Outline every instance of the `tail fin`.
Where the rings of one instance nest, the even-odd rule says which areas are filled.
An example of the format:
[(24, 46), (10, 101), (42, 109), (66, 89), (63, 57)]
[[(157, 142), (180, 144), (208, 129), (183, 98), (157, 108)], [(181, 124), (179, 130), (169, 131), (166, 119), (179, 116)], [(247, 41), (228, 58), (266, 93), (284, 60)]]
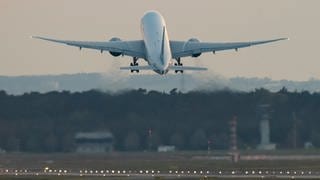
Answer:
[(161, 52), (160, 56), (162, 56), (159, 58), (163, 59), (163, 57), (162, 57), (164, 53), (165, 39), (165, 26), (163, 26), (163, 32), (162, 39)]

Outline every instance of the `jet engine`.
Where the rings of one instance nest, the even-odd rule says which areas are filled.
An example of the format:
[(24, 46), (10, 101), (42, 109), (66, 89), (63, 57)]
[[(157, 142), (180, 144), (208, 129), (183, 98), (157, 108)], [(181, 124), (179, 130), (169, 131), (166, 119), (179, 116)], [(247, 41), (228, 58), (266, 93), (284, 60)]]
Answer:
[[(184, 46), (186, 47), (191, 43), (197, 43), (201, 41), (195, 38), (192, 38), (188, 40)], [(196, 53), (192, 54), (192, 57), (198, 57), (202, 54), (200, 53)]]
[[(113, 52), (111, 51), (109, 52), (112, 56), (117, 57), (123, 54), (119, 52)], [(110, 39), (110, 42), (121, 41), (121, 39), (116, 37), (114, 37)]]

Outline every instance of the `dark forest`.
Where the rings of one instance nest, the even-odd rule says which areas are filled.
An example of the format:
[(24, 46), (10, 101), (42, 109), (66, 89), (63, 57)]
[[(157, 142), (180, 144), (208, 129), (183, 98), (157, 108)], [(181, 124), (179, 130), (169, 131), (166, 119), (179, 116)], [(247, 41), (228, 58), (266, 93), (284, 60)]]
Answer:
[[(71, 93), (67, 91), (59, 92), (40, 93), (34, 92), (21, 95), (9, 95), (4, 91), (0, 91), (0, 147), (10, 152), (70, 152), (74, 150), (74, 135), (78, 132), (103, 131), (107, 130), (113, 133), (115, 139), (114, 146), (115, 151), (134, 151), (155, 150), (160, 145), (174, 145), (179, 150), (206, 150), (210, 140), (211, 149), (229, 149), (229, 121), (236, 115), (238, 123), (237, 129), (239, 149), (254, 149), (260, 142), (259, 125), (259, 119), (257, 115), (257, 107), (261, 104), (269, 104), (271, 109), (270, 127), (271, 131), (271, 141), (277, 144), (278, 149), (303, 148), (304, 142), (311, 142), (316, 147), (320, 147), (320, 93), (298, 92), (290, 92), (283, 88), (277, 92), (271, 92), (265, 89), (257, 89), (252, 92), (236, 92), (228, 90), (209, 92), (195, 92), (182, 93), (174, 89), (169, 93), (165, 93), (154, 91), (148, 91), (141, 89), (128, 91), (115, 94), (93, 90), (84, 92)], [(152, 138), (148, 137), (148, 131), (152, 129)]]

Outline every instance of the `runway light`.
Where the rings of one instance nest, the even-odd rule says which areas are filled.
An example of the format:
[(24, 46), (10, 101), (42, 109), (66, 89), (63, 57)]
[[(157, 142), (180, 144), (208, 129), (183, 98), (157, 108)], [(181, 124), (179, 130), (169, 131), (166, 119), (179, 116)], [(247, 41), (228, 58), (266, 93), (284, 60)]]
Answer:
[(194, 171), (194, 175), (195, 174), (198, 172)]
[(207, 174), (211, 173), (209, 172), (211, 171), (207, 171)]
[(309, 171), (309, 174), (311, 174), (311, 171)]
[(178, 174), (178, 171), (175, 171), (176, 174)]
[(170, 174), (173, 172), (170, 170), (169, 173)]
[(230, 172), (234, 175), (235, 173), (235, 171)]
[(248, 174), (250, 172), (246, 171), (245, 170), (245, 174)]
[(252, 171), (252, 174), (255, 174), (255, 171)]
[(285, 173), (290, 174), (290, 172), (288, 171)]
[(126, 172), (127, 171), (123, 170), (122, 173), (125, 174)]
[(262, 174), (262, 172), (260, 171), (257, 173)]
[(221, 170), (220, 172), (219, 170), (219, 174), (222, 174)]

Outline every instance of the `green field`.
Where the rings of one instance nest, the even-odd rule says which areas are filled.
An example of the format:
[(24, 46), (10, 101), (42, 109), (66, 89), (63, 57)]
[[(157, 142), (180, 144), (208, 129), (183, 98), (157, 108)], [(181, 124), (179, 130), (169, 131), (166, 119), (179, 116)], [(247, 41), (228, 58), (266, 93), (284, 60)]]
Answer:
[[(229, 160), (217, 160), (217, 157), (226, 157), (227, 152), (212, 152), (208, 155), (207, 152), (186, 152), (164, 153), (149, 152), (131, 153), (120, 153), (115, 152), (108, 154), (26, 154), (22, 153), (6, 154), (0, 155), (0, 170), (5, 168), (12, 169), (20, 169), (37, 170), (42, 171), (45, 167), (49, 167), (51, 169), (66, 169), (69, 171), (79, 172), (81, 170), (130, 170), (134, 171), (145, 170), (158, 170), (162, 172), (188, 170), (207, 171), (230, 171), (235, 170), (241, 171), (260, 170), (264, 171), (281, 170), (314, 171), (320, 172), (320, 159), (298, 160), (255, 160), (239, 161), (238, 163), (234, 163)], [(88, 179), (142, 179), (131, 177), (130, 178), (124, 177), (107, 178), (99, 177), (41, 177), (16, 177), (0, 176), (0, 180), (5, 179), (29, 180), (33, 179), (38, 180), (73, 179), (77, 180)], [(282, 151), (268, 152), (246, 151), (243, 155), (276, 155), (280, 156), (285, 155), (297, 155), (301, 156), (316, 155), (320, 154), (318, 151)], [(154, 177), (153, 179), (165, 179), (160, 177)]]
[[(263, 160), (241, 161), (234, 163), (228, 160), (215, 160), (216, 157), (221, 157), (226, 155), (226, 152), (215, 152), (208, 154), (205, 152), (186, 152), (164, 153), (149, 152), (129, 153), (120, 153), (114, 152), (109, 154), (26, 154), (21, 153), (7, 154), (0, 155), (0, 168), (12, 168), (21, 169), (25, 168), (30, 169), (39, 169), (47, 167), (59, 169), (71, 169), (75, 170), (86, 169), (102, 169), (127, 170), (138, 170), (142, 169), (157, 170), (196, 170), (243, 169), (291, 169), (316, 170), (320, 170), (320, 159), (304, 160), (278, 160), (274, 161), (270, 160)], [(287, 155), (308, 155), (312, 153), (307, 152), (291, 151), (279, 151), (277, 152), (267, 153), (260, 152), (260, 154)], [(252, 155), (260, 155), (256, 152), (252, 152)], [(251, 153), (246, 151), (246, 153), (241, 153), (247, 155)], [(311, 154), (320, 154), (316, 151)]]

